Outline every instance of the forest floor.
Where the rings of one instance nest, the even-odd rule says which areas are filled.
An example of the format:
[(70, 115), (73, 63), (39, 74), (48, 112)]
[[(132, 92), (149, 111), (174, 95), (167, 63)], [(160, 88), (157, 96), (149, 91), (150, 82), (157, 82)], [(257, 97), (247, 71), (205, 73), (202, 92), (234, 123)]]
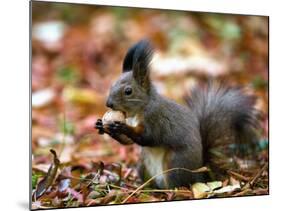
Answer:
[[(114, 204), (165, 201), (269, 194), (268, 167), (268, 21), (263, 17), (188, 13), (163, 13), (159, 10), (150, 11), (137, 9), (129, 12), (125, 9), (111, 8), (99, 9), (87, 6), (53, 6), (47, 3), (33, 2), (32, 49), (32, 209), (44, 208), (89, 206)], [(255, 160), (240, 160), (239, 168), (228, 171), (223, 180), (215, 180), (209, 183), (197, 183), (190, 186), (164, 190), (150, 188), (149, 182), (142, 182), (138, 176), (136, 168), (140, 153), (140, 147), (136, 145), (123, 146), (106, 135), (99, 135), (94, 127), (96, 120), (102, 117), (106, 110), (105, 103), (109, 88), (120, 74), (123, 57), (130, 45), (146, 36), (154, 43), (157, 50), (152, 65), (152, 78), (158, 91), (162, 94), (180, 103), (184, 103), (184, 99), (194, 85), (207, 82), (209, 78), (226, 81), (231, 85), (247, 86), (252, 93), (257, 96), (256, 108), (262, 112), (260, 133), (261, 137), (258, 144), (258, 154)], [(48, 12), (42, 14), (42, 6)], [(204, 167), (197, 171), (207, 171)]]

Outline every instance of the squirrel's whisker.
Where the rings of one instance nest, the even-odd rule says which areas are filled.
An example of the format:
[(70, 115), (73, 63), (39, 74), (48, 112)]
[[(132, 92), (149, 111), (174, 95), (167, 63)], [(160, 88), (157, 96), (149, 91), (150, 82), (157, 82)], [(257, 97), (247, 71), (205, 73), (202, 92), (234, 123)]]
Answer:
[(142, 102), (142, 100), (138, 99), (127, 99), (127, 101), (136, 102)]

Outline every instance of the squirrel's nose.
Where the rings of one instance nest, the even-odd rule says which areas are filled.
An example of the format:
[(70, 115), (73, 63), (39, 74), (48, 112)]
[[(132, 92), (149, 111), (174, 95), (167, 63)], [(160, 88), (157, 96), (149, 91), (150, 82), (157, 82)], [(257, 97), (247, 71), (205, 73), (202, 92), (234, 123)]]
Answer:
[(113, 103), (111, 99), (109, 99), (111, 98), (107, 99), (106, 106), (110, 108), (113, 108)]

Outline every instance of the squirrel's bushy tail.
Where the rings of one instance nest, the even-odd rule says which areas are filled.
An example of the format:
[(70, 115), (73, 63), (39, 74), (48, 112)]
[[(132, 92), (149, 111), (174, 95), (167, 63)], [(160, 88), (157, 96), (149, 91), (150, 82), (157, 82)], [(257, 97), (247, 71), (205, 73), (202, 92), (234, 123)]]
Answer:
[(221, 170), (226, 169), (237, 168), (237, 162), (235, 162), (237, 157), (252, 155), (258, 139), (257, 133), (259, 112), (254, 108), (256, 100), (255, 97), (248, 94), (241, 88), (228, 88), (222, 85), (214, 84), (210, 84), (202, 89), (194, 89), (191, 94), (191, 96), (187, 101), (189, 106), (198, 117), (200, 125), (200, 132), (203, 144), (204, 151), (203, 153), (205, 164)]

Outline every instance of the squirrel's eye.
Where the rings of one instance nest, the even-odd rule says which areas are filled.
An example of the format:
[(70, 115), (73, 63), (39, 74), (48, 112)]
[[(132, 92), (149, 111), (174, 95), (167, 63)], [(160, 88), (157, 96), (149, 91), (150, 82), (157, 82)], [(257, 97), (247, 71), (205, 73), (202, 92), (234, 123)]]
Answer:
[(130, 95), (132, 92), (132, 88), (128, 87), (126, 87), (124, 91), (125, 95)]

